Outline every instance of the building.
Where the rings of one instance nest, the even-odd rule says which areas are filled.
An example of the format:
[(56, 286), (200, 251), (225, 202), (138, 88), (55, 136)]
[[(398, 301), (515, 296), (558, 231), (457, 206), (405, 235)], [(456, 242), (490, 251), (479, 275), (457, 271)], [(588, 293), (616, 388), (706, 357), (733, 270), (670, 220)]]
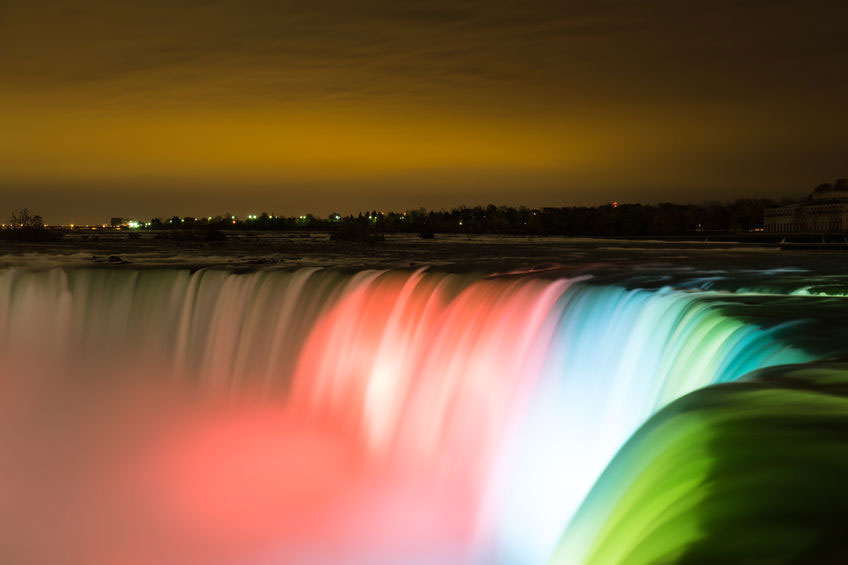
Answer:
[(796, 203), (774, 208), (767, 208), (764, 212), (764, 228), (766, 232), (785, 233), (800, 233), (833, 234), (848, 232), (848, 179), (843, 178), (835, 181), (833, 185), (825, 184), (816, 187), (806, 199)]

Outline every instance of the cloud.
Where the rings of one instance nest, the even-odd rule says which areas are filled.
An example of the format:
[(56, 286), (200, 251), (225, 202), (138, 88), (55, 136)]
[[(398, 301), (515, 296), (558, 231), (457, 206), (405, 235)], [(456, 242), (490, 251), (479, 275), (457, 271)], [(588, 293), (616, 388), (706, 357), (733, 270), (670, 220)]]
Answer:
[[(436, 170), (479, 181), (481, 194), (491, 185), (489, 172), (507, 169), (514, 179), (531, 172), (533, 187), (586, 183), (626, 178), (641, 186), (685, 184), (692, 169), (742, 182), (751, 176), (739, 155), (762, 164), (766, 155), (780, 155), (786, 167), (773, 181), (810, 174), (810, 162), (832, 170), (823, 177), (845, 175), (829, 148), (846, 130), (848, 42), (843, 41), (844, 12), (839, 4), (720, 0), (681, 3), (674, 0), (465, 1), (219, 0), (150, 0), (146, 2), (0, 0), (0, 67), (3, 71), (0, 112), (6, 138), (0, 137), (0, 178), (59, 183), (61, 178), (109, 182), (135, 178), (213, 178), (224, 191), (222, 178), (261, 177), (263, 181), (333, 176), (338, 186), (359, 179)], [(811, 158), (813, 154), (829, 156), (824, 163)]]

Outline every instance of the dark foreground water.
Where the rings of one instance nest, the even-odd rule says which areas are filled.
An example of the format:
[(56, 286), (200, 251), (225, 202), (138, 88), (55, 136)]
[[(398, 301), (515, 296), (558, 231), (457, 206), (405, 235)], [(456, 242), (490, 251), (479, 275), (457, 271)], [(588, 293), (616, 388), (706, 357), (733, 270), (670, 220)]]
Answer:
[(848, 471), (848, 370), (844, 364), (848, 332), (848, 254), (781, 252), (775, 248), (723, 243), (509, 238), (444, 238), (431, 243), (404, 237), (378, 246), (334, 245), (315, 237), (307, 241), (275, 239), (173, 247), (156, 242), (95, 242), (14, 248), (0, 260), (0, 563), (501, 563), (812, 562), (841, 560), (847, 491), (840, 482)]

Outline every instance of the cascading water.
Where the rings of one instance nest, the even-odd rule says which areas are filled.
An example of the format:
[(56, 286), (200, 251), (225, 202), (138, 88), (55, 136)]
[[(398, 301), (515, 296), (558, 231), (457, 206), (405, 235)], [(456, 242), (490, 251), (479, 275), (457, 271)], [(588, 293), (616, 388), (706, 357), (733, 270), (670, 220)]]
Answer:
[[(0, 546), (10, 562), (146, 563), (151, 562), (265, 563), (288, 562), (543, 562), (552, 557), (564, 530), (610, 459), (647, 418), (673, 400), (707, 385), (734, 380), (758, 368), (810, 360), (812, 355), (792, 345), (785, 324), (766, 328), (724, 314), (717, 293), (593, 285), (588, 280), (523, 276), (485, 277), (427, 272), (371, 271), (347, 274), (331, 270), (263, 271), (241, 274), (218, 270), (6, 270), (0, 271), (0, 459), (9, 462), (0, 473)], [(32, 523), (39, 523), (40, 540), (25, 536)]]

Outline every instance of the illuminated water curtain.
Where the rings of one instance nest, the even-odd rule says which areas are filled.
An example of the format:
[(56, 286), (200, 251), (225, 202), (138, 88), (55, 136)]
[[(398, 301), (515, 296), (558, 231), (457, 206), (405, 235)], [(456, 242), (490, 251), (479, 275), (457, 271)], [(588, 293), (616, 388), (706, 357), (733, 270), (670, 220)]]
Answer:
[[(708, 291), (631, 290), (582, 280), (371, 271), (349, 274), (320, 270), (239, 274), (213, 270), (92, 270), (0, 271), (0, 347), (2, 380), (0, 459), (11, 462), (0, 475), (0, 500), (16, 500), (0, 524), (9, 559), (77, 557), (87, 563), (173, 562), (542, 563), (552, 559), (567, 563), (586, 558), (606, 516), (584, 510), (577, 526), (572, 519), (614, 455), (652, 414), (689, 392), (769, 366), (808, 361), (812, 356), (785, 340), (781, 324), (765, 328), (725, 314)], [(566, 548), (559, 544), (570, 524), (593, 538)], [(34, 522), (45, 540), (36, 550), (23, 539)]]

